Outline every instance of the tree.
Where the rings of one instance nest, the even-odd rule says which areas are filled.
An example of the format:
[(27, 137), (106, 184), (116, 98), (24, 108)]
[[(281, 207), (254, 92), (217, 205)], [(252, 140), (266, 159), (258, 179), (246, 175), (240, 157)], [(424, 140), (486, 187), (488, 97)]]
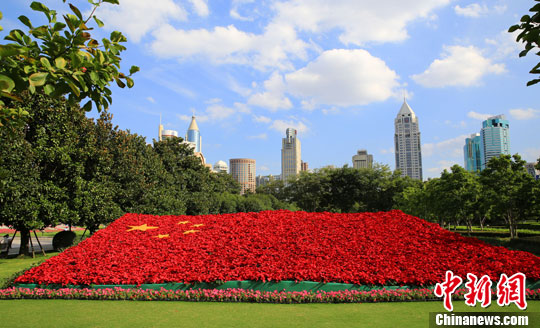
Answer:
[[(538, 3), (528, 10), (534, 14), (530, 15), (523, 15), (520, 21), (522, 23), (511, 26), (508, 31), (511, 33), (520, 30), (520, 32), (516, 38), (516, 41), (525, 44), (525, 49), (520, 52), (519, 57), (523, 57), (527, 55), (530, 50), (536, 48), (536, 50), (540, 49), (540, 0), (534, 0)], [(534, 66), (530, 72), (532, 74), (540, 74), (540, 62)], [(540, 82), (540, 78), (536, 78), (527, 82), (527, 86), (533, 85)], [(535, 54), (540, 57), (540, 51)]]
[(89, 0), (92, 6), (91, 14), (85, 18), (76, 6), (69, 4), (72, 14), (63, 15), (63, 22), (57, 21), (57, 12), (48, 8), (40, 2), (32, 2), (30, 6), (34, 11), (42, 12), (46, 16), (48, 24), (36, 26), (25, 16), (21, 15), (19, 19), (28, 29), (27, 33), (17, 29), (13, 30), (4, 38), (12, 43), (0, 44), (0, 126), (14, 127), (22, 124), (28, 117), (28, 113), (21, 105), (21, 94), (26, 91), (32, 94), (45, 94), (54, 98), (67, 97), (69, 105), (73, 105), (85, 99), (89, 99), (83, 106), (83, 110), (90, 111), (93, 102), (98, 111), (108, 108), (112, 101), (109, 85), (114, 81), (121, 89), (127, 85), (130, 89), (134, 84), (131, 75), (140, 69), (135, 66), (130, 67), (129, 75), (120, 72), (120, 53), (126, 49), (122, 44), (128, 40), (118, 31), (111, 32), (109, 39), (104, 38), (101, 42), (91, 37), (89, 24), (91, 19), (100, 27), (104, 25), (94, 14), (95, 10), (104, 3), (119, 4), (119, 0)]
[(481, 172), (480, 179), (482, 186), (482, 192), (485, 197), (486, 204), (490, 206), (492, 215), (502, 217), (508, 226), (511, 238), (518, 238), (517, 226), (518, 222), (527, 218), (534, 218), (538, 216), (538, 207), (536, 207), (536, 196), (534, 190), (535, 181), (525, 170), (525, 163), (517, 153), (515, 156), (503, 155), (490, 159), (486, 168)]

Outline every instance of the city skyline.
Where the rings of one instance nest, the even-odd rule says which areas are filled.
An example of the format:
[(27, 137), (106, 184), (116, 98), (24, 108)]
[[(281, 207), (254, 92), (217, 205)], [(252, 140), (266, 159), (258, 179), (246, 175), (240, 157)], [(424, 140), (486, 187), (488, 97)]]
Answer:
[[(540, 155), (537, 127), (540, 122), (540, 108), (537, 100), (538, 86), (526, 87), (526, 82), (534, 77), (528, 73), (537, 61), (536, 56), (517, 57), (523, 46), (515, 42), (515, 36), (505, 31), (532, 7), (530, 1), (512, 1), (418, 0), (407, 2), (388, 0), (367, 3), (349, 0), (336, 0), (329, 11), (323, 1), (277, 0), (266, 2), (236, 1), (213, 2), (169, 0), (122, 0), (120, 6), (104, 5), (95, 13), (106, 25), (91, 31), (93, 38), (106, 37), (112, 29), (122, 31), (128, 39), (126, 52), (122, 53), (122, 71), (132, 65), (141, 66), (141, 71), (134, 75), (135, 85), (132, 89), (113, 88), (111, 111), (114, 125), (146, 137), (148, 143), (157, 138), (156, 129), (161, 113), (164, 130), (176, 130), (182, 137), (194, 114), (204, 140), (203, 151), (208, 164), (244, 155), (257, 160), (257, 171), (262, 175), (280, 175), (280, 141), (286, 128), (296, 128), (302, 140), (302, 159), (313, 169), (333, 165), (337, 167), (351, 164), (351, 156), (359, 149), (368, 149), (375, 161), (395, 169), (393, 118), (405, 95), (421, 122), (423, 178), (438, 177), (442, 170), (456, 164), (463, 165), (463, 143), (487, 117), (503, 113), (512, 123), (511, 151), (533, 163)], [(31, 11), (27, 1), (7, 0), (3, 3), (2, 38), (12, 29), (28, 30), (16, 17), (24, 14), (36, 25), (45, 23), (43, 14)], [(69, 10), (67, 5), (57, 1), (45, 0), (44, 4), (62, 13)], [(80, 8), (85, 15), (88, 9), (82, 1)], [(93, 110), (88, 116), (98, 117)]]

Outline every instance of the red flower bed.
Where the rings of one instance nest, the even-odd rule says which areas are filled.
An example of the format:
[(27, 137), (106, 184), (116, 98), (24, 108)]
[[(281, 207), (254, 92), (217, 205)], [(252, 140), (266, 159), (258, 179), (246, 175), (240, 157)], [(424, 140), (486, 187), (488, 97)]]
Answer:
[(157, 216), (137, 214), (127, 214), (90, 238), (54, 257), (16, 279), (17, 283), (77, 285), (102, 284), (132, 284), (178, 282), (188, 283), (239, 280), (272, 281), (292, 280), (384, 285), (431, 285), (444, 280), (445, 271), (450, 270), (464, 278), (468, 272), (480, 276), (487, 274), (495, 282), (503, 272), (509, 275), (519, 272), (524, 273), (529, 281), (540, 280), (540, 258), (526, 252), (514, 251), (489, 245), (477, 239), (464, 237), (442, 229), (437, 225), (397, 211), (373, 213), (344, 214), (294, 212), (282, 211), (196, 216)]

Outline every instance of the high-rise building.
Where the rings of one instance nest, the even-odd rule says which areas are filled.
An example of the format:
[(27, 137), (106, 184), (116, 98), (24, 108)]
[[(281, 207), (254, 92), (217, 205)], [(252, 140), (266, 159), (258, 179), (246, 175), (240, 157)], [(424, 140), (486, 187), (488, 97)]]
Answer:
[(241, 158), (236, 159), (230, 159), (229, 162), (230, 173), (235, 180), (241, 185), (241, 194), (243, 194), (249, 190), (255, 193), (256, 185), (256, 179), (255, 181), (256, 173), (256, 161), (253, 159)]
[(464, 153), (464, 157), (465, 169), (471, 172), (480, 172), (482, 169), (483, 147), (482, 141), (480, 133), (476, 133), (465, 139)]
[(193, 144), (194, 146), (194, 152), (202, 153), (202, 144), (200, 132), (198, 126), (196, 122), (195, 116), (192, 116), (192, 118), (191, 122), (187, 131), (185, 140)]
[(309, 170), (308, 165), (308, 163), (303, 161), (301, 161), (301, 170), (302, 172), (307, 171)]
[(281, 162), (281, 177), (286, 185), (289, 177), (298, 175), (301, 170), (301, 145), (299, 140), (297, 137), (297, 130), (290, 128), (286, 128), (286, 137), (282, 139)]
[(228, 171), (228, 166), (224, 161), (220, 160), (219, 161), (215, 163), (213, 168), (214, 172), (221, 173), (227, 173)]
[(357, 169), (362, 168), (372, 168), (373, 166), (373, 157), (372, 155), (367, 153), (367, 150), (358, 150), (356, 156), (355, 154), (352, 158), (353, 168)]
[(525, 164), (525, 169), (526, 169), (528, 174), (529, 174), (537, 180), (540, 180), (540, 170), (539, 170), (534, 167), (538, 164), (534, 162), (529, 162)]
[(483, 144), (481, 170), (485, 169), (490, 159), (494, 157), (497, 157), (503, 154), (510, 155), (509, 130), (509, 122), (504, 115), (498, 115), (496, 116), (490, 117), (486, 120), (482, 122), (481, 136), (482, 144)]
[(422, 164), (421, 149), (419, 125), (418, 118), (405, 100), (400, 110), (395, 119), (395, 153), (396, 169), (400, 170), (402, 176), (408, 176), (414, 179), (422, 180)]
[(260, 175), (256, 177), (256, 185), (257, 187), (262, 186), (264, 186), (278, 179), (276, 179), (276, 177), (270, 174), (271, 175), (263, 176)]
[(174, 137), (178, 137), (178, 132), (174, 130), (165, 130), (161, 129), (160, 141), (166, 139)]

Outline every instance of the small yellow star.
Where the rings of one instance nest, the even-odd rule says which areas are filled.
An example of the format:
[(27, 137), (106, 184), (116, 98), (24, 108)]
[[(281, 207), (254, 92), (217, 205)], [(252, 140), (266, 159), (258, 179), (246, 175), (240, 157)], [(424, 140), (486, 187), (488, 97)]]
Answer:
[(143, 231), (154, 229), (158, 229), (158, 227), (151, 226), (147, 226), (147, 224), (142, 224), (144, 225), (136, 226), (128, 226), (131, 228), (126, 231), (136, 231), (134, 230)]
[(157, 235), (152, 237), (156, 238), (160, 238), (160, 239), (164, 238), (168, 238), (170, 237), (169, 234), (159, 234)]
[(188, 221), (181, 221), (176, 224), (186, 224), (190, 222)]
[(200, 227), (205, 225), (203, 224), (195, 224), (190, 227)]
[(184, 231), (183, 234), (188, 234), (197, 232), (200, 230), (186, 230), (188, 231)]

